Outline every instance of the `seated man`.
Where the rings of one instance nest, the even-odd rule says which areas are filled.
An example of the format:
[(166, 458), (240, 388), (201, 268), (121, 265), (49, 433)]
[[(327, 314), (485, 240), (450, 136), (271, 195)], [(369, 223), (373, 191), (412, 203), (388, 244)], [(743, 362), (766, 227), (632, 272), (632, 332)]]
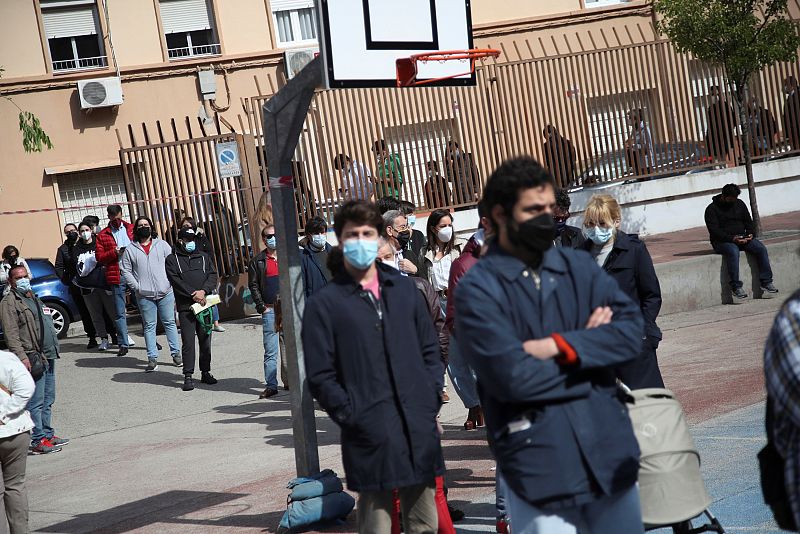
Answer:
[(742, 250), (755, 256), (758, 263), (761, 290), (767, 293), (779, 293), (773, 284), (773, 276), (770, 265), (767, 248), (758, 240), (754, 238), (754, 225), (747, 207), (743, 201), (738, 199), (741, 190), (736, 184), (726, 184), (721, 193), (713, 197), (712, 202), (705, 210), (705, 220), (709, 233), (712, 246), (716, 253), (723, 255), (729, 276), (729, 282), (733, 295), (740, 299), (748, 298), (748, 294), (743, 289), (743, 284), (739, 277), (739, 252)]

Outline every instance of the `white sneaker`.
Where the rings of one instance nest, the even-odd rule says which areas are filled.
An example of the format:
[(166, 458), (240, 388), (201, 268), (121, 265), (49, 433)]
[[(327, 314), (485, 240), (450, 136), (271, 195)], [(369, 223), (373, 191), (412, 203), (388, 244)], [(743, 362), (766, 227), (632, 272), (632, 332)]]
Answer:
[(128, 337), (128, 346), (130, 347), (135, 346), (135, 342), (131, 336), (129, 334)]
[(216, 325), (213, 327), (213, 331), (216, 332), (225, 332), (226, 330), (225, 328), (220, 325)]
[(105, 351), (109, 349), (109, 343), (107, 339), (102, 339), (98, 347), (98, 351)]

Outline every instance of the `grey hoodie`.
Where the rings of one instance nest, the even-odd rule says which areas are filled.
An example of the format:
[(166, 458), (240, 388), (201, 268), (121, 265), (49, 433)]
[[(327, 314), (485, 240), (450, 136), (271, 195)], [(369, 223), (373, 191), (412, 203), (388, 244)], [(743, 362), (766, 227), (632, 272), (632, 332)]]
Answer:
[(152, 299), (160, 299), (172, 292), (172, 288), (165, 271), (166, 258), (172, 253), (172, 248), (168, 243), (158, 238), (153, 238), (151, 244), (150, 251), (147, 255), (139, 242), (134, 242), (126, 248), (119, 264), (121, 273), (122, 282), (134, 290), (137, 295)]

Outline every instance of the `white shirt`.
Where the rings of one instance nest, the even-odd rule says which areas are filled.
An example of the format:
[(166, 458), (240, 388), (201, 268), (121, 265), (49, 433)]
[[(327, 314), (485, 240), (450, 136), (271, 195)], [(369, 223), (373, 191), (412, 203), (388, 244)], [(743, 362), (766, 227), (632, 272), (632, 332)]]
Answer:
[(14, 353), (6, 351), (0, 351), (0, 384), (10, 392), (0, 389), (0, 430), (0, 439), (16, 435), (30, 430), (35, 426), (26, 408), (28, 402), (34, 393), (35, 386), (34, 381), (29, 372)]
[(351, 199), (359, 199), (364, 200), (369, 199), (372, 193), (372, 182), (370, 172), (360, 162), (353, 161), (343, 176), (343, 185), (345, 196)]
[(131, 241), (128, 236), (126, 227), (122, 223), (116, 231), (113, 226), (111, 228), (112, 234), (119, 248), (123, 248), (131, 245)]
[(447, 254), (438, 261), (434, 261), (432, 266), (433, 282), (434, 289), (437, 291), (447, 290), (448, 286), (450, 272), (453, 260), (449, 254)]

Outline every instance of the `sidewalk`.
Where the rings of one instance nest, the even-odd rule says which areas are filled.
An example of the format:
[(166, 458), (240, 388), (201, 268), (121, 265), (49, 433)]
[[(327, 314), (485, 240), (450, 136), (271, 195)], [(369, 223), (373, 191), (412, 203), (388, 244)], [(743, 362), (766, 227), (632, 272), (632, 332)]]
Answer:
[[(140, 336), (128, 357), (83, 352), (83, 338), (66, 339), (58, 366), (58, 399), (53, 411), (57, 432), (74, 440), (60, 453), (29, 458), (28, 471), (32, 531), (68, 533), (274, 532), (286, 505), (286, 482), (295, 475), (288, 396), (285, 391), (269, 401), (258, 400), (263, 370), (260, 326), (245, 323), (227, 325), (227, 333), (214, 334), (214, 372), (220, 384), (182, 393), (180, 369), (162, 364), (156, 373), (144, 373), (146, 358)], [(769, 531), (766, 510), (758, 496), (755, 452), (763, 441), (760, 421), (764, 386), (760, 365), (763, 342), (781, 298), (664, 317), (659, 321), (666, 337), (659, 351), (666, 382), (683, 401), (697, 437), (709, 491), (716, 500), (713, 509), (725, 526), (750, 531)], [(492, 532), (494, 527), (494, 468), (483, 432), (462, 430), (466, 410), (454, 397), (442, 413), (451, 502), (469, 514), (458, 526), (458, 532)], [(321, 465), (341, 473), (337, 430), (324, 413), (316, 413)], [(325, 532), (355, 533), (354, 516), (346, 525)]]

